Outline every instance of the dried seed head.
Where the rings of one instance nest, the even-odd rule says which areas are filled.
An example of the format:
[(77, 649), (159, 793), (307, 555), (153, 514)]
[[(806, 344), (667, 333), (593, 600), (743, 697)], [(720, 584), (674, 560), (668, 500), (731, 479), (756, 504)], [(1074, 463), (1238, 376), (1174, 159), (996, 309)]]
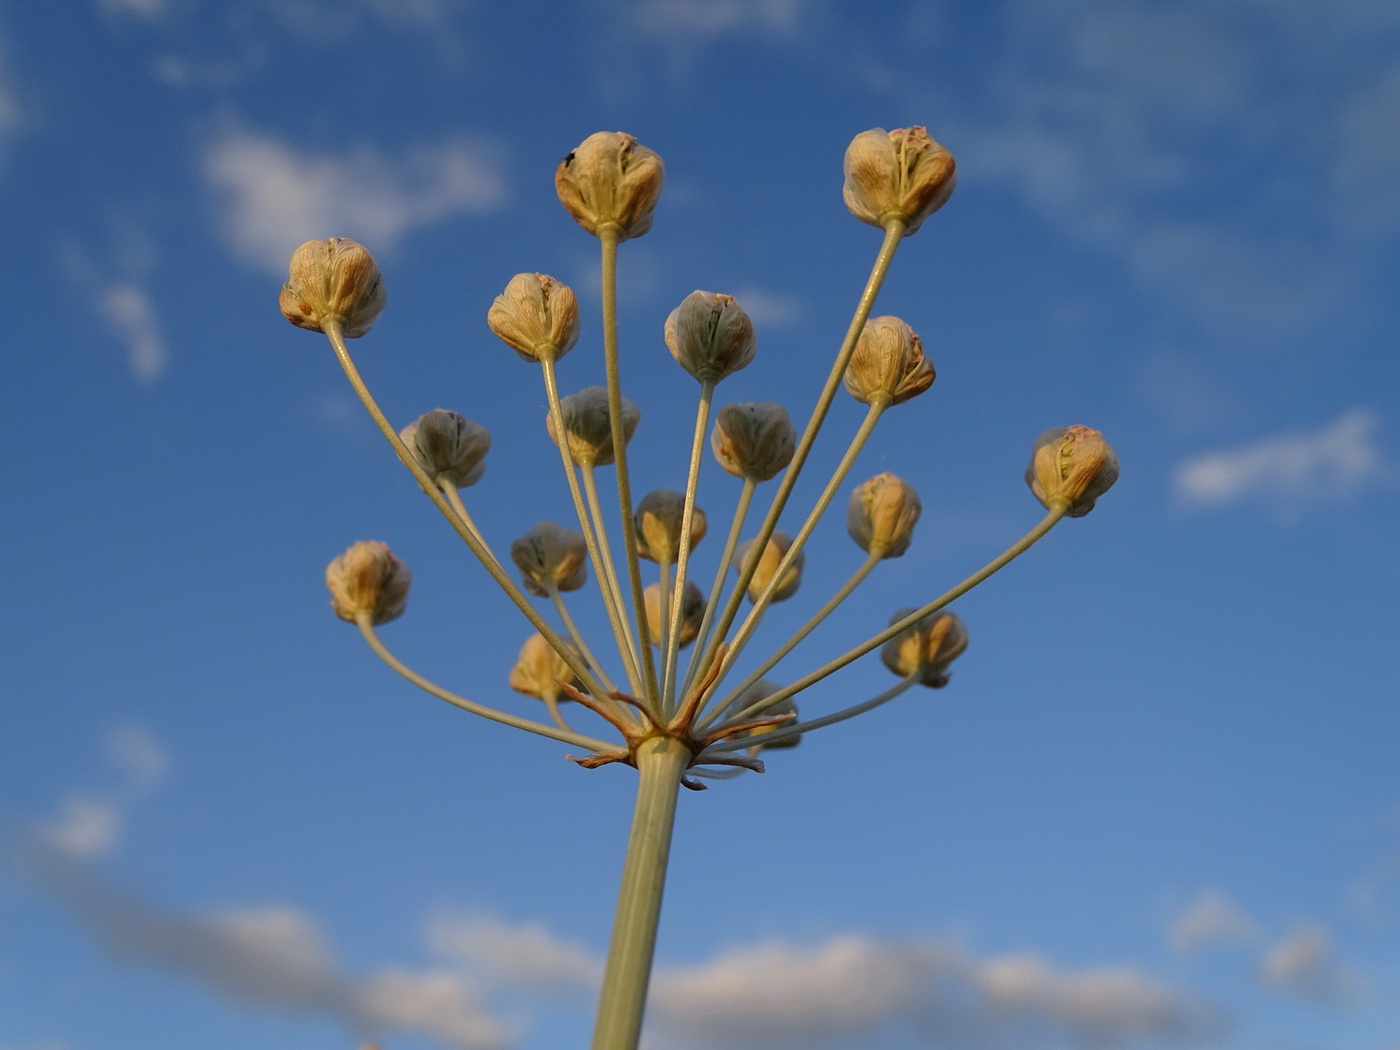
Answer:
[(469, 487), (481, 479), (485, 471), (485, 457), (491, 446), (491, 438), (487, 429), (452, 411), (435, 409), (402, 429), (400, 438), (413, 456), (435, 482), (444, 481), (458, 488)]
[(385, 294), (379, 270), (369, 252), (356, 242), (347, 238), (335, 237), (305, 242), (293, 252), (289, 266), (289, 277), (280, 294), (279, 302), (282, 313), (292, 324), (319, 332), (331, 321), (338, 322), (345, 338), (356, 338), (368, 332), (385, 305)]
[(894, 474), (884, 473), (867, 480), (853, 491), (848, 506), (847, 524), (848, 534), (868, 553), (878, 553), (883, 559), (901, 556), (908, 548), (914, 527), (921, 513), (921, 503), (913, 488)]
[(1075, 425), (1048, 429), (1038, 437), (1025, 475), (1027, 483), (1038, 500), (1049, 509), (1056, 501), (1067, 501), (1070, 506), (1066, 516), (1079, 518), (1092, 510), (1098, 497), (1108, 490), (1118, 478), (1119, 467), (1116, 455), (1101, 433), (1086, 426)]
[(582, 533), (550, 521), (543, 521), (511, 543), (510, 556), (521, 572), (523, 586), (529, 593), (541, 597), (548, 596), (551, 582), (561, 592), (577, 590), (583, 586), (587, 577), (587, 556), (585, 539)]
[[(679, 557), (684, 506), (684, 495), (670, 490), (654, 490), (643, 497), (638, 504), (634, 515), (637, 552), (642, 558), (668, 564), (675, 563)], [(707, 520), (704, 511), (695, 505), (692, 510), (690, 550), (707, 534)]]
[(853, 215), (862, 221), (882, 228), (893, 219), (906, 222), (904, 237), (913, 234), (927, 217), (943, 205), (952, 194), (956, 180), (955, 164), (951, 154), (920, 126), (887, 131), (878, 128), (857, 134), (847, 149), (844, 162), (845, 180), (843, 192), (846, 205)]
[(656, 153), (640, 145), (633, 136), (620, 132), (599, 132), (590, 136), (563, 160), (556, 171), (555, 180), (556, 191), (564, 207), (587, 232), (596, 234), (602, 226), (615, 225), (620, 231), (620, 241), (641, 236), (651, 228), (653, 212), (663, 183), (664, 165)]
[[(591, 386), (575, 394), (562, 398), (560, 406), (571, 453), (576, 463), (600, 466), (611, 464), (615, 459), (607, 391), (601, 386)], [(629, 442), (638, 424), (641, 412), (634, 404), (624, 397), (620, 401), (625, 442)], [(552, 411), (547, 415), (546, 422), (550, 437), (558, 444), (560, 439)]]
[(370, 624), (377, 625), (396, 619), (404, 610), (411, 582), (411, 573), (405, 565), (393, 556), (386, 544), (374, 541), (362, 541), (353, 545), (329, 564), (326, 571), (326, 582), (332, 596), (332, 608), (336, 615), (349, 622), (357, 622), (363, 617), (368, 617)]
[[(698, 586), (687, 580), (682, 600), (679, 639), (679, 646), (685, 648), (695, 639), (702, 619), (705, 605), (704, 597)], [(661, 639), (660, 584), (652, 584), (645, 589), (644, 596), (648, 627), (653, 644), (659, 646)]]
[(732, 296), (695, 290), (669, 316), (664, 326), (664, 340), (674, 358), (697, 380), (716, 382), (745, 367), (752, 361), (757, 346), (752, 321)]
[(787, 467), (793, 457), (795, 448), (795, 433), (786, 409), (775, 403), (737, 403), (724, 406), (717, 414), (711, 437), (711, 446), (717, 461), (730, 474), (759, 481), (767, 481)]
[(935, 380), (934, 365), (924, 355), (922, 341), (910, 326), (896, 317), (882, 316), (868, 320), (862, 330), (844, 376), (845, 389), (860, 402), (870, 404), (878, 398), (888, 398), (888, 404), (899, 404), (927, 390)]
[[(792, 537), (782, 531), (774, 531), (768, 541), (747, 589), (749, 600), (756, 603), (773, 579), (783, 558), (791, 547)], [(805, 560), (805, 551), (799, 551), (784, 573), (770, 600), (774, 602), (785, 600), (795, 594), (800, 584)], [(753, 548), (754, 541), (750, 540), (737, 546), (736, 571), (742, 572)]]
[(576, 344), (579, 332), (579, 316), (577, 299), (572, 289), (549, 276), (537, 273), (522, 273), (513, 277), (502, 293), (496, 297), (488, 312), (487, 321), (491, 330), (526, 360), (536, 360), (546, 352), (557, 360)]
[[(938, 611), (919, 621), (887, 642), (882, 648), (881, 660), (890, 670), (901, 677), (917, 673), (920, 684), (933, 688), (943, 688), (948, 682), (947, 666), (967, 648), (968, 632), (958, 617), (947, 611)], [(916, 611), (913, 607), (895, 612), (890, 621), (891, 626)]]
[[(537, 699), (554, 701), (568, 700), (562, 685), (578, 688), (581, 684), (567, 662), (540, 634), (536, 633), (525, 642), (509, 675), (509, 684), (512, 689)], [(576, 651), (569, 647), (569, 651), (577, 658)]]

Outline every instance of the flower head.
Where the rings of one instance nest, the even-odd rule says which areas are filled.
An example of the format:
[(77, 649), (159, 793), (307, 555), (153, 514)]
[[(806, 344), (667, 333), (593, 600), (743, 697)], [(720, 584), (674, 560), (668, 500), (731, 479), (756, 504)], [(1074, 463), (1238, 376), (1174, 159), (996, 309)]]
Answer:
[(943, 205), (952, 194), (956, 180), (956, 166), (951, 154), (920, 126), (885, 131), (877, 128), (858, 134), (847, 149), (844, 166), (845, 178), (843, 193), (846, 205), (853, 215), (862, 221), (882, 228), (892, 220), (905, 222), (904, 236), (913, 235), (927, 217)]
[[(773, 580), (782, 561), (792, 544), (792, 536), (780, 530), (775, 530), (771, 535), (760, 557), (747, 589), (747, 594), (751, 602), (756, 603)], [(805, 551), (800, 550), (784, 572), (771, 597), (772, 602), (782, 601), (794, 596), (800, 584), (805, 560)], [(742, 572), (753, 548), (754, 541), (750, 540), (740, 544), (737, 548), (736, 571)]]
[(921, 513), (921, 503), (914, 489), (892, 473), (884, 473), (867, 480), (853, 491), (848, 504), (847, 527), (849, 535), (868, 553), (877, 553), (883, 558), (899, 557), (906, 551), (911, 541), (913, 528)]
[(289, 276), (280, 293), (279, 302), (282, 313), (293, 325), (320, 332), (329, 324), (338, 324), (346, 338), (356, 338), (368, 332), (385, 305), (385, 294), (379, 270), (369, 252), (356, 242), (346, 237), (306, 241), (293, 252), (289, 266)]
[(512, 278), (502, 293), (495, 298), (487, 314), (488, 327), (526, 360), (538, 360), (545, 352), (555, 359), (562, 357), (577, 341), (580, 325), (577, 299), (572, 289), (547, 275), (536, 273), (521, 273)]
[[(537, 632), (525, 641), (509, 676), (509, 686), (516, 691), (538, 699), (552, 701), (567, 700), (563, 685), (577, 688), (581, 684), (565, 659)], [(578, 656), (571, 646), (570, 652)]]
[(795, 449), (795, 432), (786, 409), (775, 403), (738, 403), (725, 405), (717, 414), (711, 434), (711, 446), (717, 462), (730, 474), (765, 482), (775, 476), (791, 462)]
[(745, 367), (752, 361), (757, 345), (752, 321), (732, 296), (696, 290), (686, 297), (669, 316), (664, 326), (664, 340), (674, 358), (697, 380), (716, 382)]
[(396, 619), (404, 610), (411, 582), (411, 574), (408, 568), (392, 554), (386, 544), (375, 541), (362, 541), (353, 545), (329, 564), (326, 571), (326, 582), (332, 596), (332, 608), (336, 615), (349, 622), (358, 622), (365, 618), (374, 626)]
[(511, 558), (521, 572), (523, 587), (530, 593), (540, 597), (548, 596), (551, 584), (562, 592), (578, 590), (587, 580), (587, 561), (586, 542), (582, 533), (550, 521), (542, 521), (524, 535), (512, 542), (510, 550)]
[[(613, 464), (616, 454), (614, 447), (607, 389), (591, 385), (578, 393), (561, 398), (560, 407), (564, 421), (563, 429), (572, 457), (576, 463), (598, 466)], [(626, 398), (621, 397), (621, 406), (624, 440), (629, 442), (640, 419), (640, 409)], [(561, 438), (552, 410), (545, 419), (549, 435), (558, 444)]]
[(924, 355), (922, 341), (909, 325), (896, 317), (882, 316), (869, 319), (862, 330), (844, 376), (845, 389), (859, 401), (870, 405), (877, 398), (887, 399), (887, 404), (899, 404), (927, 390), (935, 380), (934, 366)]
[[(685, 496), (681, 493), (669, 490), (654, 490), (641, 499), (634, 514), (637, 552), (641, 557), (661, 563), (674, 564), (679, 558)], [(692, 512), (689, 546), (691, 550), (707, 534), (707, 519), (703, 510), (694, 505)]]
[[(691, 581), (687, 581), (682, 598), (679, 637), (679, 644), (682, 648), (690, 644), (698, 633), (705, 606), (704, 597), (698, 586)], [(648, 628), (653, 644), (659, 646), (662, 641), (661, 595), (659, 584), (651, 584), (644, 590), (644, 599)], [(671, 613), (668, 607), (667, 616)]]
[(662, 186), (664, 166), (657, 153), (640, 145), (634, 137), (622, 132), (598, 132), (590, 136), (560, 163), (555, 176), (556, 191), (563, 206), (585, 230), (596, 235), (601, 227), (615, 226), (621, 240), (642, 236), (651, 228), (653, 212)]
[[(942, 688), (949, 680), (947, 666), (966, 649), (968, 642), (967, 630), (957, 616), (947, 611), (938, 611), (918, 621), (886, 643), (881, 652), (882, 663), (901, 678), (917, 673), (919, 683), (932, 688)], [(907, 607), (895, 613), (890, 620), (891, 627), (917, 610)]]
[(435, 409), (402, 429), (400, 438), (418, 462), (435, 482), (446, 482), (458, 488), (469, 487), (481, 479), (485, 471), (485, 457), (491, 446), (491, 438), (487, 429), (452, 411)]
[(1086, 426), (1048, 428), (1037, 438), (1025, 478), (1036, 498), (1049, 509), (1055, 502), (1068, 502), (1067, 517), (1082, 517), (1092, 510), (1098, 497), (1108, 490), (1118, 478), (1119, 467), (1116, 455), (1101, 433)]

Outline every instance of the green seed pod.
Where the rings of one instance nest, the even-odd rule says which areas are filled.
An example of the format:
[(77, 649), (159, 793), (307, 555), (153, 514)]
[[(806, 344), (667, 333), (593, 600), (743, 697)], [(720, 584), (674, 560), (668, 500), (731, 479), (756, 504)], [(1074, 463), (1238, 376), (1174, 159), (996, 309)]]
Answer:
[[(947, 611), (938, 611), (919, 621), (887, 642), (882, 648), (881, 658), (886, 667), (902, 678), (918, 672), (919, 683), (931, 688), (943, 688), (948, 682), (947, 666), (968, 647), (968, 635), (966, 629), (958, 617)], [(907, 607), (895, 613), (889, 621), (892, 626), (917, 610)]]
[(843, 194), (848, 209), (859, 220), (882, 228), (893, 219), (906, 222), (904, 237), (913, 234), (927, 217), (940, 208), (950, 198), (956, 183), (956, 165), (949, 151), (929, 136), (925, 128), (916, 126), (887, 131), (877, 128), (858, 134), (847, 148), (844, 164), (845, 179)]
[(883, 316), (868, 320), (863, 328), (844, 376), (845, 389), (859, 401), (868, 404), (880, 397), (888, 398), (888, 404), (899, 404), (927, 390), (934, 383), (935, 373), (933, 363), (925, 357), (921, 340), (911, 327), (897, 317)]
[(585, 539), (582, 533), (550, 521), (543, 521), (511, 543), (510, 556), (520, 571), (524, 590), (542, 598), (548, 595), (548, 586), (551, 582), (562, 592), (578, 590), (587, 580), (587, 556)]
[[(576, 463), (600, 466), (611, 464), (615, 459), (607, 391), (601, 386), (591, 386), (575, 394), (562, 398), (560, 404), (571, 455)], [(621, 401), (624, 441), (629, 442), (638, 424), (641, 412), (635, 405), (623, 396)], [(546, 423), (550, 437), (558, 444), (560, 439), (552, 410), (547, 416)]]
[(756, 338), (751, 320), (732, 296), (695, 290), (669, 315), (664, 327), (664, 340), (674, 358), (697, 380), (716, 382), (745, 367), (753, 360), (756, 347)]
[(368, 250), (349, 238), (334, 238), (306, 241), (293, 252), (289, 266), (289, 276), (280, 293), (279, 304), (283, 315), (294, 325), (318, 332), (324, 331), (324, 325), (333, 320), (339, 323), (346, 338), (360, 337), (368, 332), (385, 305), (385, 294), (379, 270)]
[(376, 541), (362, 541), (354, 544), (329, 564), (326, 571), (326, 582), (332, 596), (332, 607), (337, 617), (350, 622), (358, 622), (362, 616), (368, 616), (370, 623), (377, 626), (397, 618), (404, 610), (411, 583), (411, 574), (407, 566), (393, 556), (387, 545)]
[(656, 153), (640, 145), (633, 136), (620, 132), (599, 132), (590, 136), (563, 160), (556, 171), (555, 180), (556, 191), (563, 206), (586, 231), (596, 234), (601, 227), (612, 225), (619, 229), (621, 240), (642, 236), (651, 228), (653, 213), (664, 179), (664, 164)]
[(400, 438), (413, 456), (434, 481), (445, 481), (458, 488), (469, 487), (481, 479), (485, 471), (485, 457), (491, 446), (491, 438), (487, 429), (452, 411), (435, 409), (402, 429)]
[[(791, 547), (792, 537), (780, 530), (772, 533), (750, 581), (747, 592), (750, 601), (756, 603), (773, 578), (783, 558)], [(800, 551), (785, 572), (770, 601), (783, 601), (795, 594), (800, 584), (805, 560), (805, 551)], [(739, 545), (736, 550), (736, 571), (742, 572), (755, 542), (751, 540)]]
[(579, 311), (575, 293), (567, 286), (544, 274), (524, 272), (512, 278), (503, 292), (495, 298), (487, 316), (488, 327), (525, 360), (536, 360), (547, 351), (556, 361), (576, 344), (579, 333)]
[(787, 467), (793, 457), (795, 448), (795, 432), (786, 409), (775, 403), (736, 403), (726, 405), (717, 413), (711, 436), (711, 445), (716, 459), (726, 471), (736, 476), (761, 481), (769, 480)]
[(1082, 517), (1092, 510), (1096, 500), (1110, 488), (1118, 478), (1119, 467), (1116, 455), (1101, 433), (1085, 425), (1049, 428), (1038, 437), (1025, 476), (1027, 483), (1038, 500), (1049, 509), (1055, 501), (1067, 501), (1070, 505), (1067, 517)]
[(879, 553), (882, 558), (898, 557), (906, 552), (912, 537), (912, 531), (921, 513), (921, 503), (914, 489), (894, 474), (884, 473), (867, 480), (853, 491), (848, 506), (847, 531), (860, 547), (870, 553)]

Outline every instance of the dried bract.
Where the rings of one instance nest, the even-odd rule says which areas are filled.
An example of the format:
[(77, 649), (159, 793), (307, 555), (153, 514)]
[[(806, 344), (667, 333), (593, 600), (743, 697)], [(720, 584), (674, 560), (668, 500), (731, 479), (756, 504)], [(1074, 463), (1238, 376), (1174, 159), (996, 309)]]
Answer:
[(922, 341), (908, 324), (892, 315), (869, 319), (862, 330), (844, 376), (845, 389), (860, 402), (870, 404), (879, 399), (886, 399), (888, 404), (899, 404), (921, 394), (931, 386), (935, 378), (934, 365), (924, 355)]
[(1057, 502), (1068, 502), (1067, 517), (1082, 517), (1092, 510), (1098, 497), (1108, 490), (1118, 478), (1119, 467), (1116, 455), (1101, 433), (1086, 426), (1048, 428), (1037, 438), (1025, 478), (1036, 498), (1049, 509)]
[[(581, 684), (565, 659), (537, 632), (525, 642), (509, 675), (509, 686), (516, 691), (543, 700), (556, 701), (569, 699), (563, 689), (564, 684), (578, 689)], [(577, 657), (577, 652), (570, 647), (570, 652)]]
[[(692, 581), (687, 581), (682, 599), (679, 639), (679, 645), (683, 648), (691, 643), (697, 635), (705, 606), (704, 595)], [(648, 627), (653, 644), (659, 646), (662, 640), (660, 598), (660, 584), (652, 584), (645, 589), (644, 598)]]
[[(567, 436), (570, 453), (576, 463), (601, 466), (613, 463), (615, 458), (607, 391), (601, 386), (592, 386), (561, 399), (560, 407), (564, 420), (564, 431)], [(624, 396), (621, 400), (622, 423), (625, 441), (630, 441), (640, 419), (640, 410)], [(546, 424), (550, 437), (558, 444), (561, 438), (552, 412), (547, 415)]]
[(864, 222), (883, 228), (891, 221), (898, 220), (905, 222), (904, 237), (913, 234), (927, 217), (943, 205), (952, 194), (956, 180), (956, 166), (951, 154), (928, 134), (925, 128), (916, 126), (888, 131), (876, 128), (855, 136), (847, 150), (844, 163), (845, 179), (843, 193), (846, 205), (854, 216)]
[(545, 353), (557, 360), (576, 344), (579, 333), (579, 307), (573, 290), (546, 274), (522, 273), (513, 277), (502, 293), (495, 298), (487, 316), (488, 327), (525, 360), (537, 360)]
[[(747, 594), (751, 602), (756, 602), (773, 580), (781, 562), (792, 545), (792, 537), (779, 529), (771, 534), (749, 583)], [(774, 602), (786, 600), (796, 593), (801, 581), (805, 558), (805, 551), (799, 551), (783, 574), (770, 600)], [(742, 572), (747, 563), (754, 541), (750, 540), (739, 545), (736, 550), (736, 571)]]
[[(930, 688), (943, 688), (948, 682), (947, 666), (967, 648), (968, 632), (958, 617), (948, 611), (938, 611), (917, 622), (887, 642), (882, 648), (881, 658), (886, 667), (902, 678), (917, 673), (919, 683)], [(891, 626), (917, 611), (911, 607), (895, 612), (890, 621)]]
[(353, 545), (329, 564), (326, 571), (326, 582), (332, 596), (332, 608), (336, 615), (349, 622), (358, 622), (365, 617), (375, 626), (398, 618), (404, 610), (411, 583), (411, 574), (407, 566), (393, 556), (386, 544), (375, 541), (361, 541)]
[[(654, 490), (641, 499), (634, 514), (637, 552), (641, 557), (661, 563), (675, 563), (679, 556), (684, 506), (684, 494), (669, 490)], [(691, 532), (689, 545), (691, 550), (707, 534), (707, 519), (703, 510), (697, 506), (692, 508)]]
[(413, 456), (435, 482), (445, 482), (459, 488), (469, 487), (481, 479), (485, 471), (485, 457), (491, 446), (491, 438), (488, 430), (455, 412), (436, 408), (402, 429), (400, 438)]
[(786, 408), (776, 403), (736, 403), (726, 405), (718, 411), (711, 435), (711, 446), (716, 459), (724, 470), (734, 475), (758, 481), (769, 480), (787, 467), (793, 457), (795, 448), (795, 432)]
[(921, 504), (916, 492), (910, 485), (891, 473), (884, 473), (867, 480), (853, 491), (848, 505), (847, 528), (850, 535), (862, 549), (885, 558), (902, 556), (910, 545), (913, 529), (921, 513)]
[(686, 297), (667, 319), (664, 326), (664, 339), (672, 355), (692, 376), (701, 381), (716, 382), (745, 367), (752, 361), (757, 345), (752, 321), (732, 296), (696, 290)]
[(644, 235), (651, 228), (653, 213), (664, 179), (664, 165), (657, 153), (640, 145), (634, 137), (622, 132), (599, 132), (590, 136), (561, 162), (555, 174), (556, 191), (563, 206), (584, 229), (596, 235), (601, 227), (614, 226), (619, 230), (619, 239), (624, 240)]
[(541, 597), (548, 596), (551, 583), (561, 592), (578, 590), (587, 580), (587, 557), (586, 542), (582, 533), (550, 521), (542, 521), (524, 535), (512, 542), (510, 550), (511, 558), (521, 572), (522, 585), (529, 593)]
[(306, 241), (293, 252), (289, 266), (289, 276), (280, 293), (279, 304), (283, 314), (293, 325), (320, 332), (331, 322), (338, 323), (346, 339), (360, 337), (368, 332), (385, 305), (385, 294), (379, 270), (371, 255), (363, 246), (346, 237)]

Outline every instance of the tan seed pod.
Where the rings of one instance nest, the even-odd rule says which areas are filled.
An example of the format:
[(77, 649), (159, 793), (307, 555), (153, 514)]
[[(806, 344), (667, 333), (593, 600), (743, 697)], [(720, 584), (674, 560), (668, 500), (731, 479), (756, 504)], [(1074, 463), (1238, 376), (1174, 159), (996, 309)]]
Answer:
[(452, 411), (435, 409), (402, 429), (400, 438), (409, 451), (434, 481), (444, 481), (458, 488), (469, 487), (481, 479), (485, 471), (485, 457), (491, 446), (491, 437), (487, 429)]
[(883, 228), (893, 219), (905, 222), (904, 237), (915, 233), (926, 218), (941, 207), (950, 198), (956, 183), (956, 165), (949, 151), (931, 137), (922, 126), (888, 130), (877, 128), (858, 134), (852, 141), (845, 154), (843, 195), (849, 211), (861, 221)]
[[(882, 648), (881, 658), (886, 667), (900, 677), (918, 673), (920, 684), (932, 688), (943, 688), (948, 682), (947, 666), (967, 648), (968, 634), (960, 619), (949, 611), (938, 611), (919, 621), (887, 642)], [(916, 609), (906, 608), (895, 613), (890, 620), (891, 626), (913, 613)]]
[(862, 330), (844, 376), (845, 389), (859, 401), (869, 404), (878, 398), (887, 398), (889, 404), (899, 404), (921, 394), (931, 386), (935, 378), (934, 365), (924, 355), (922, 341), (909, 325), (896, 317), (884, 316), (870, 319)]
[(716, 459), (724, 470), (736, 476), (761, 481), (769, 480), (789, 465), (795, 452), (795, 432), (786, 408), (776, 403), (737, 403), (725, 405), (718, 413), (711, 434), (711, 446)]
[[(570, 451), (575, 463), (601, 466), (612, 464), (615, 458), (607, 390), (599, 386), (590, 386), (576, 394), (562, 398), (560, 404)], [(623, 396), (621, 405), (624, 439), (629, 442), (638, 424), (641, 413), (635, 404)], [(559, 431), (552, 411), (546, 417), (547, 430), (552, 440), (559, 444)]]
[(869, 553), (879, 553), (882, 558), (898, 557), (905, 553), (911, 541), (913, 529), (921, 513), (921, 503), (914, 489), (901, 479), (891, 473), (884, 473), (867, 480), (853, 491), (848, 505), (847, 526), (848, 532), (858, 545)]
[(547, 351), (556, 360), (566, 354), (577, 342), (580, 325), (577, 299), (572, 289), (546, 274), (522, 273), (513, 277), (502, 293), (495, 298), (487, 316), (488, 327), (525, 360), (536, 360)]
[(511, 558), (521, 572), (522, 584), (526, 591), (540, 597), (548, 596), (551, 581), (562, 592), (578, 590), (587, 580), (587, 555), (585, 538), (582, 533), (550, 521), (542, 521), (510, 545)]
[[(654, 490), (643, 497), (637, 506), (634, 516), (637, 553), (643, 558), (661, 563), (674, 564), (679, 558), (684, 506), (684, 494), (669, 490)], [(703, 510), (696, 505), (692, 510), (690, 550), (703, 539), (707, 532), (707, 519)]]
[(556, 191), (563, 206), (584, 229), (596, 235), (603, 226), (616, 226), (621, 241), (648, 233), (664, 176), (664, 165), (657, 153), (640, 145), (634, 137), (622, 132), (598, 132), (590, 136), (563, 160), (556, 171), (555, 180)]
[(332, 596), (332, 608), (337, 616), (349, 622), (358, 622), (363, 617), (368, 617), (370, 623), (377, 626), (397, 618), (404, 610), (411, 583), (411, 574), (408, 568), (392, 554), (386, 544), (375, 541), (362, 541), (354, 544), (330, 563), (326, 571), (326, 582)]
[[(785, 532), (779, 530), (772, 533), (749, 583), (747, 594), (751, 602), (756, 602), (769, 585), (792, 544), (792, 537)], [(784, 573), (770, 601), (776, 602), (786, 600), (795, 594), (800, 584), (805, 560), (805, 551), (799, 551)], [(736, 547), (736, 571), (742, 572), (747, 563), (754, 541), (749, 540)]]
[[(752, 742), (751, 753), (766, 750), (789, 749), (799, 746), (802, 736), (789, 737), (773, 744), (765, 744), (762, 739), (776, 730), (787, 728), (797, 720), (798, 710), (796, 703), (789, 697), (766, 709), (753, 717), (766, 718), (790, 714), (795, 716), (787, 722), (747, 730), (742, 739)], [(761, 679), (742, 692), (733, 705), (731, 710), (738, 712), (745, 710), (778, 690), (779, 686), (767, 679)]]
[(289, 276), (280, 293), (279, 304), (283, 315), (294, 325), (320, 333), (331, 320), (338, 322), (346, 339), (360, 337), (368, 332), (385, 305), (385, 293), (379, 269), (369, 252), (355, 241), (341, 237), (306, 241), (293, 252), (289, 265)]
[[(563, 685), (579, 688), (580, 682), (564, 658), (537, 632), (525, 641), (509, 676), (509, 686), (516, 691), (542, 700), (557, 701), (569, 699), (563, 689)], [(569, 646), (569, 652), (577, 658), (577, 652)]]
[[(687, 581), (682, 599), (679, 641), (681, 649), (687, 646), (696, 638), (704, 611), (705, 603), (703, 594), (692, 581)], [(644, 598), (649, 632), (654, 645), (660, 646), (662, 623), (660, 605), (660, 584), (652, 584), (645, 589)]]
[(756, 338), (751, 319), (732, 296), (697, 290), (686, 297), (668, 317), (664, 327), (664, 339), (672, 355), (692, 376), (701, 381), (716, 382), (745, 367), (752, 361), (756, 348)]
[(1110, 488), (1118, 478), (1119, 466), (1116, 455), (1101, 433), (1085, 425), (1049, 428), (1038, 437), (1025, 476), (1027, 483), (1038, 500), (1048, 509), (1057, 501), (1069, 502), (1068, 517), (1081, 517), (1092, 511), (1096, 500)]

